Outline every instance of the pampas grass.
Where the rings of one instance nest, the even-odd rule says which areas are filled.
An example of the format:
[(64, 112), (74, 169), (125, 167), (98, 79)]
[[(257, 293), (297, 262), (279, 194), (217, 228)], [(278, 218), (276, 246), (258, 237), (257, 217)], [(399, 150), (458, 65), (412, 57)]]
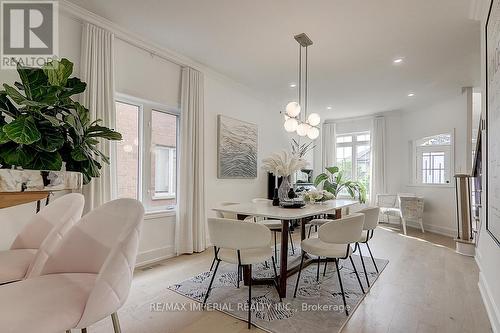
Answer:
[(297, 156), (286, 151), (283, 151), (278, 153), (273, 153), (267, 158), (263, 159), (262, 164), (263, 162), (262, 169), (273, 174), (274, 175), (280, 177), (285, 177), (289, 176), (295, 172), (304, 168), (308, 165), (308, 162)]

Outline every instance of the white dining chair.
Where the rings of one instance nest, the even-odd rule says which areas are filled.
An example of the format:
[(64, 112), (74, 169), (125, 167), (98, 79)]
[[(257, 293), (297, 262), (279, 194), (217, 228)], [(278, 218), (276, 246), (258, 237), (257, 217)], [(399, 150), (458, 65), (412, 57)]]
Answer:
[[(277, 240), (277, 233), (282, 231), (282, 221), (275, 219), (268, 219), (261, 217), (252, 217), (254, 221), (267, 227), (271, 230), (274, 236), (274, 251), (276, 259), (277, 257), (277, 247), (278, 249)], [(261, 204), (265, 205), (272, 206), (272, 200), (267, 199), (263, 198), (255, 198), (251, 201), (256, 204)], [(292, 250), (292, 254), (295, 254), (295, 250), (293, 241), (291, 228), (288, 228), (290, 244)]]
[(40, 270), (32, 271), (25, 280), (0, 287), (0, 320), (2, 333), (36, 332), (41, 333), (68, 332), (72, 329), (81, 329), (84, 333), (90, 325), (111, 315), (115, 333), (121, 333), (117, 311), (125, 302), (129, 293), (137, 254), (140, 233), (144, 212), (142, 205), (135, 199), (118, 199), (105, 204), (87, 214), (64, 235), (56, 248), (49, 253)]
[[(235, 213), (224, 212), (216, 211), (216, 216), (220, 218), (237, 219), (237, 217)], [(225, 207), (238, 204), (240, 203), (234, 202), (221, 202), (218, 206)]]
[(17, 236), (11, 245), (9, 250), (0, 251), (0, 284), (10, 283), (24, 279), (33, 266), (36, 257), (44, 255), (39, 252), (42, 247), (47, 248), (55, 246), (60, 237), (50, 237), (51, 233), (62, 236), (81, 218), (84, 206), (84, 199), (83, 195), (76, 193), (71, 193), (63, 196), (55, 200), (31, 218), (28, 223)]
[(365, 215), (362, 234), (360, 238), (356, 243), (354, 251), (355, 253), (359, 248), (359, 253), (361, 260), (364, 272), (367, 285), (370, 287), (370, 283), (368, 277), (368, 275), (362, 253), (360, 244), (365, 244), (368, 250), (377, 274), (379, 271), (372, 253), (368, 242), (373, 238), (374, 232), (379, 222), (379, 217), (380, 207), (367, 207), (357, 212)]
[(408, 221), (414, 221), (419, 223), (421, 228), (422, 233), (425, 233), (423, 222), (424, 201), (424, 197), (411, 196), (407, 196), (399, 195), (399, 200), (400, 214), (403, 231), (406, 236), (407, 230), (406, 226)]
[(356, 213), (337, 220), (332, 220), (319, 227), (318, 232), (318, 238), (308, 238), (302, 241), (302, 255), (294, 293), (294, 299), (296, 296), (304, 260), (307, 253), (318, 257), (318, 262), (317, 279), (319, 279), (319, 265), (322, 257), (326, 258), (325, 263), (326, 266), (328, 259), (333, 259), (335, 263), (344, 305), (346, 316), (348, 312), (346, 301), (341, 275), (339, 269), (339, 260), (349, 258), (361, 289), (363, 293), (365, 292), (355, 265), (351, 256), (353, 252), (350, 244), (355, 244), (361, 237), (365, 215)]
[(243, 266), (247, 266), (250, 271), (248, 285), (249, 291), (248, 304), (248, 328), (251, 328), (252, 282), (252, 265), (263, 262), (271, 257), (275, 276), (274, 283), (279, 296), (279, 291), (276, 266), (272, 248), (270, 245), (271, 237), (271, 232), (266, 226), (256, 223), (250, 223), (236, 220), (217, 218), (208, 218), (208, 227), (210, 240), (214, 247), (214, 256), (216, 263), (208, 288), (203, 301), (204, 308), (208, 299), (220, 262), (223, 261), (230, 264), (234, 264), (238, 266), (237, 287), (238, 289), (242, 277), (241, 273)]

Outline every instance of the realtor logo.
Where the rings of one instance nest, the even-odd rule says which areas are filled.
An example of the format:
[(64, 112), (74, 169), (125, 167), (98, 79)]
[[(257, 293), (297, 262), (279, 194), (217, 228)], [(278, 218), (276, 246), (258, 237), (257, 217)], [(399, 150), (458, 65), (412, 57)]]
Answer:
[(39, 67), (54, 58), (57, 53), (58, 35), (58, 20), (57, 1), (1, 1), (1, 19), (2, 23), (1, 40), (1, 68), (15, 68), (17, 61), (26, 66), (32, 66)]

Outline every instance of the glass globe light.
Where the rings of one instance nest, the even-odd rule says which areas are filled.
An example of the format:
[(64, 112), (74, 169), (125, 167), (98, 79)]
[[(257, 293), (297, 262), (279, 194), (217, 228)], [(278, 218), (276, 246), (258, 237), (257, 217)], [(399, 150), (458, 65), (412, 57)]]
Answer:
[(319, 137), (319, 132), (318, 128), (314, 127), (310, 127), (307, 132), (307, 135), (309, 139), (314, 140)]
[(291, 102), (287, 104), (286, 108), (286, 112), (288, 116), (292, 117), (296, 117), (300, 113), (301, 109), (300, 105), (296, 102)]
[(289, 118), (285, 121), (284, 126), (285, 130), (288, 132), (293, 132), (297, 129), (298, 123), (298, 121), (294, 118)]
[(311, 113), (308, 117), (308, 122), (311, 126), (315, 126), (319, 125), (321, 120), (319, 115), (316, 113)]
[(310, 127), (311, 126), (306, 123), (302, 123), (297, 126), (297, 134), (300, 136), (306, 136)]

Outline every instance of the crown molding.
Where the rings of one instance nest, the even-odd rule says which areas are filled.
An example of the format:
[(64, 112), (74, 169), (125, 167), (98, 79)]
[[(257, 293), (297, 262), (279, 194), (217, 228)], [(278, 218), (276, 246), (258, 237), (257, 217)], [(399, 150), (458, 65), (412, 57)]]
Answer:
[(210, 76), (210, 77), (229, 84), (240, 91), (264, 103), (279, 105), (276, 101), (269, 98), (249, 87), (219, 72), (204, 64), (155, 43), (149, 41), (144, 37), (132, 32), (125, 28), (111, 21), (66, 0), (59, 0), (59, 9), (61, 13), (82, 23), (87, 22), (112, 32), (117, 38), (143, 50), (153, 55), (183, 67), (190, 67)]

